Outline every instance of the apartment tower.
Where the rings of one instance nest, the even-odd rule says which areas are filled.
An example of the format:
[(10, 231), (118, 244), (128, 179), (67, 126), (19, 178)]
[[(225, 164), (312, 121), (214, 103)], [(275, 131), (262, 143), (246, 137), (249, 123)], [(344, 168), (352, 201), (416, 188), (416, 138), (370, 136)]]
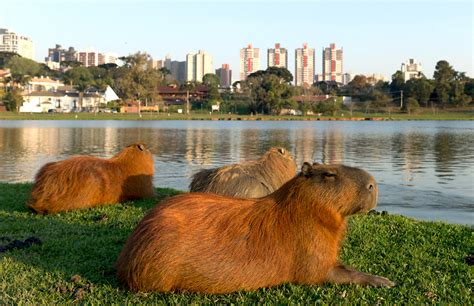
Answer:
[(336, 50), (336, 46), (333, 42), (329, 47), (323, 49), (322, 58), (322, 81), (335, 81), (339, 83), (344, 83), (343, 68), (343, 48), (337, 49)]
[(308, 48), (307, 43), (303, 43), (303, 48), (297, 48), (295, 51), (295, 86), (301, 86), (308, 87), (312, 85), (314, 81), (315, 60), (314, 59), (314, 48)]
[(189, 53), (186, 57), (186, 81), (195, 81), (202, 82), (204, 75), (210, 73), (214, 73), (213, 64), (213, 60), (212, 56), (200, 49), (197, 54), (193, 53)]
[(232, 71), (230, 68), (229, 64), (223, 64), (221, 68), (217, 69), (215, 71), (220, 80), (220, 87), (223, 88), (230, 88), (232, 84)]
[(33, 42), (30, 38), (18, 35), (15, 33), (8, 30), (9, 29), (0, 28), (0, 52), (11, 52), (16, 53), (23, 57), (33, 60), (35, 60), (35, 47)]
[(240, 80), (245, 80), (250, 74), (260, 70), (260, 57), (258, 48), (253, 48), (251, 43), (245, 48), (240, 49)]
[(288, 60), (287, 49), (283, 48), (280, 47), (280, 43), (276, 43), (274, 48), (269, 48), (267, 52), (267, 67), (279, 67), (288, 69)]

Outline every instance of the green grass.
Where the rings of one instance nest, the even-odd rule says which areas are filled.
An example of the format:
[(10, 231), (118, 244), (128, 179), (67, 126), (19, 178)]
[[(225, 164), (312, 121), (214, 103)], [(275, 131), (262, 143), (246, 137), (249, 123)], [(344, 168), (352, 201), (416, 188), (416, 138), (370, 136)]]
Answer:
[(0, 120), (337, 120), (355, 118), (355, 119), (374, 118), (379, 118), (385, 120), (474, 120), (474, 108), (467, 108), (463, 109), (438, 110), (434, 113), (428, 109), (423, 109), (416, 113), (410, 115), (398, 112), (386, 113), (371, 113), (367, 114), (359, 111), (353, 111), (352, 117), (348, 111), (338, 112), (337, 116), (283, 116), (261, 115), (249, 116), (251, 115), (223, 114), (216, 113), (212, 114), (197, 112), (193, 112), (189, 115), (173, 113), (142, 113), (141, 118), (138, 114), (126, 113), (69, 113), (34, 113), (36, 114), (24, 113), (0, 112)]
[[(118, 205), (46, 216), (33, 215), (25, 206), (32, 184), (2, 184), (0, 186), (0, 238), (0, 246), (7, 244), (6, 238), (23, 240), (32, 236), (40, 238), (43, 243), (24, 249), (18, 249), (0, 253), (0, 304), (70, 304), (75, 302), (100, 304), (151, 303), (288, 303), (310, 303), (321, 302), (326, 304), (381, 303), (448, 303), (454, 305), (473, 305), (473, 300), (471, 288), (474, 276), (473, 267), (466, 264), (465, 257), (474, 251), (473, 229), (464, 226), (418, 221), (395, 215), (372, 215), (352, 217), (350, 221), (349, 232), (341, 252), (342, 261), (362, 271), (387, 277), (398, 284), (393, 288), (372, 288), (353, 285), (335, 285), (307, 286), (286, 284), (274, 288), (220, 295), (142, 293), (134, 294), (120, 287), (115, 279), (114, 263), (127, 237), (148, 209), (155, 205), (157, 199), (123, 203)], [(174, 190), (158, 188), (160, 199), (178, 193)]]

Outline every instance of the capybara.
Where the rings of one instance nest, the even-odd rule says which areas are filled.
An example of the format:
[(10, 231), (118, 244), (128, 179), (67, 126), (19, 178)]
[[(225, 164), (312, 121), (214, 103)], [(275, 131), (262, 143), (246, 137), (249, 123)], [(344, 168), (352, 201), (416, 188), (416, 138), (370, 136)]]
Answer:
[(152, 209), (141, 221), (128, 239), (118, 258), (116, 265), (118, 280), (132, 291), (181, 291), (211, 293), (225, 293), (241, 290), (251, 290), (290, 282), (298, 284), (319, 284), (325, 282), (340, 284), (350, 283), (392, 287), (394, 283), (385, 278), (359, 272), (338, 262), (337, 256), (346, 228), (346, 216), (360, 212), (366, 212), (375, 207), (377, 202), (377, 186), (373, 177), (363, 170), (342, 165), (324, 165), (304, 163), (300, 173), (272, 194), (260, 199), (241, 199), (206, 193), (190, 193), (169, 198)]
[(103, 204), (112, 204), (127, 200), (143, 198), (149, 198), (154, 196), (154, 189), (152, 181), (154, 172), (153, 158), (151, 153), (143, 143), (137, 143), (128, 146), (110, 159), (104, 159), (87, 156), (79, 156), (61, 161), (48, 163), (43, 166), (36, 175), (28, 207), (40, 214), (46, 214), (69, 210), (94, 207)]
[(190, 192), (202, 192), (219, 194), (233, 197), (246, 198), (259, 198), (267, 195), (273, 192), (279, 188), (285, 183), (295, 176), (297, 171), (295, 162), (289, 152), (283, 148), (275, 147), (267, 151), (260, 159), (246, 162), (241, 164), (234, 164), (218, 168), (201, 170), (194, 175), (190, 187)]

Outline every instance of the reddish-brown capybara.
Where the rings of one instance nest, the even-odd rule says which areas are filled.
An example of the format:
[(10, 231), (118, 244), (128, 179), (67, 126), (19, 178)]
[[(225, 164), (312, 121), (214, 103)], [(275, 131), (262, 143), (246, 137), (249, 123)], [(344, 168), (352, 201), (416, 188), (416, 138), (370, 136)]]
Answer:
[(110, 159), (104, 159), (87, 156), (79, 156), (64, 160), (45, 164), (36, 175), (28, 207), (40, 214), (46, 214), (69, 210), (87, 208), (102, 205), (118, 203), (125, 200), (144, 198), (150, 198), (154, 196), (153, 177), (154, 171), (153, 156), (144, 143), (137, 143), (128, 146)]
[(346, 216), (360, 212), (366, 212), (375, 207), (377, 202), (377, 186), (373, 177), (363, 170), (342, 165), (323, 165), (304, 163), (301, 173), (273, 193), (261, 199), (240, 199), (205, 193), (190, 193), (173, 197), (154, 207), (141, 221), (128, 239), (118, 258), (116, 265), (118, 278), (121, 283), (133, 291), (183, 291), (209, 293), (225, 293), (273, 286), (289, 282), (299, 284), (320, 284), (326, 282), (341, 284), (351, 283), (390, 287), (395, 284), (385, 278), (359, 272), (338, 262), (337, 256), (346, 228)]
[(260, 159), (246, 162), (239, 164), (230, 165), (218, 168), (201, 170), (194, 175), (190, 187), (190, 192), (205, 192), (219, 194), (233, 197), (248, 198), (259, 198), (267, 195), (273, 192), (295, 176), (297, 171), (295, 162), (289, 152), (283, 148), (279, 147), (274, 147), (267, 151)]

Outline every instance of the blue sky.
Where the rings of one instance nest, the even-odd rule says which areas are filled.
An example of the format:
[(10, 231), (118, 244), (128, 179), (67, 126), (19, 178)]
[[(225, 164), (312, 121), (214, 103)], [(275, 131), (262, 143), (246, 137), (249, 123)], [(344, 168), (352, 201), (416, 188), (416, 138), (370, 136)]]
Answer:
[(8, 28), (22, 35), (33, 38), (36, 48), (36, 60), (43, 60), (47, 53), (47, 49), (57, 43), (65, 47), (73, 46), (77, 49), (92, 47), (104, 52), (113, 52), (123, 55), (143, 50), (160, 60), (169, 53), (173, 60), (184, 60), (187, 53), (202, 49), (213, 55), (215, 69), (228, 62), (231, 66), (235, 81), (239, 72), (239, 49), (251, 43), (262, 51), (261, 68), (266, 69), (266, 50), (278, 42), (289, 50), (289, 70), (294, 72), (294, 49), (301, 47), (304, 42), (316, 49), (316, 73), (321, 73), (321, 49), (333, 42), (344, 48), (344, 71), (356, 74), (382, 73), (388, 77), (400, 68), (400, 64), (409, 58), (414, 58), (423, 65), (424, 74), (432, 78), (435, 63), (441, 59), (448, 60), (455, 69), (466, 72), (473, 78), (473, 5), (471, 0), (455, 1), (444, 0), (352, 1), (335, 0), (331, 1), (250, 0), (191, 1), (177, 0), (173, 1), (77, 0), (29, 0), (0, 0), (0, 28)]

